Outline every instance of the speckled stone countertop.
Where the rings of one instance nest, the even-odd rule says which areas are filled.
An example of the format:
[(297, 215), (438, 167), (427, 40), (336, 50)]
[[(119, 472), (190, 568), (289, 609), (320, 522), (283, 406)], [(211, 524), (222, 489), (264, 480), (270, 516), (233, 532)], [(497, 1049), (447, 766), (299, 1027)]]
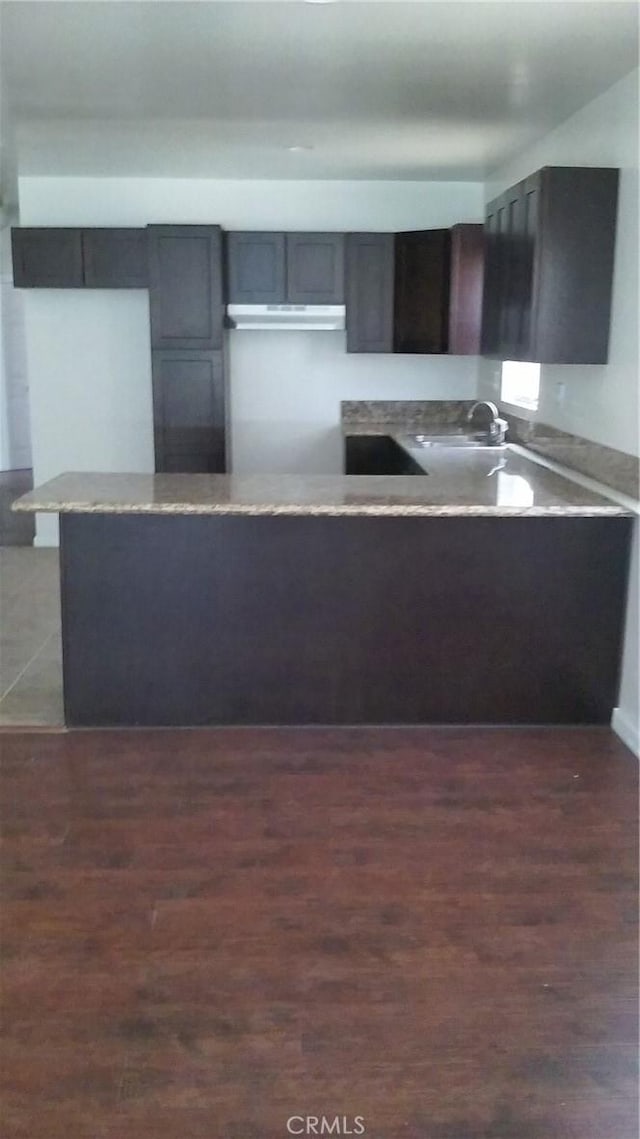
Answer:
[(629, 514), (625, 508), (535, 464), (507, 447), (476, 450), (431, 449), (426, 456), (412, 448), (411, 440), (398, 435), (398, 440), (425, 468), (425, 475), (398, 476), (131, 474), (65, 473), (18, 499), (14, 511), (74, 513), (217, 515), (272, 516), (285, 515), (361, 516), (593, 516)]

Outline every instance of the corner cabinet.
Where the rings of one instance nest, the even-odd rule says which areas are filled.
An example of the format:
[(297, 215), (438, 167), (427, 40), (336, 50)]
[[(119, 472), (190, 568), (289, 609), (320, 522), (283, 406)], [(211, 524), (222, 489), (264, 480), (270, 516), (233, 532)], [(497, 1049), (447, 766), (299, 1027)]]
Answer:
[(484, 243), (482, 224), (470, 223), (444, 229), (397, 233), (353, 233), (346, 236), (346, 305), (347, 351), (356, 353), (477, 354), (479, 350)]
[(228, 302), (234, 304), (342, 304), (344, 300), (344, 234), (322, 232), (314, 233), (230, 232), (226, 236)]
[(617, 209), (618, 170), (606, 168), (546, 167), (514, 186), (488, 205), (485, 223), (485, 261), (482, 328), (482, 352), (485, 356), (553, 364), (601, 364), (607, 362)]

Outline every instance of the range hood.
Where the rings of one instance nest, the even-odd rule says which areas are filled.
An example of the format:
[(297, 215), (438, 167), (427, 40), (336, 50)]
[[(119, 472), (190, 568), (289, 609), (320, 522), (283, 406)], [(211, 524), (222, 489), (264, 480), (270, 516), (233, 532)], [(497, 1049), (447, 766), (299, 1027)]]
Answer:
[(249, 305), (231, 304), (227, 306), (227, 321), (231, 328), (247, 330), (341, 330), (345, 328), (345, 305), (317, 305), (283, 304)]

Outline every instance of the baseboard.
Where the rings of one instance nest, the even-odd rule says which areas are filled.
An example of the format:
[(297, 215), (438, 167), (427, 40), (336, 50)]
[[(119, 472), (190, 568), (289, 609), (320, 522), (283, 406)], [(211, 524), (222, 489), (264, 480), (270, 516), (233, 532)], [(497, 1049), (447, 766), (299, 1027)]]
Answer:
[(611, 726), (613, 730), (625, 744), (636, 756), (640, 757), (640, 734), (637, 722), (635, 723), (621, 708), (617, 707), (613, 710)]

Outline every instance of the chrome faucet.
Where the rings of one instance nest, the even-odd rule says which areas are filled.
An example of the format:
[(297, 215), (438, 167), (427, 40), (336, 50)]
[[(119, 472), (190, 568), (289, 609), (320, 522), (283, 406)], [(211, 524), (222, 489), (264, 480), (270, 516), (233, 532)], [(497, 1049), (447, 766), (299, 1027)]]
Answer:
[(508, 422), (500, 417), (497, 406), (490, 401), (479, 401), (474, 404), (467, 416), (467, 423), (475, 429), (478, 435), (486, 439), (487, 444), (497, 446), (504, 445)]

